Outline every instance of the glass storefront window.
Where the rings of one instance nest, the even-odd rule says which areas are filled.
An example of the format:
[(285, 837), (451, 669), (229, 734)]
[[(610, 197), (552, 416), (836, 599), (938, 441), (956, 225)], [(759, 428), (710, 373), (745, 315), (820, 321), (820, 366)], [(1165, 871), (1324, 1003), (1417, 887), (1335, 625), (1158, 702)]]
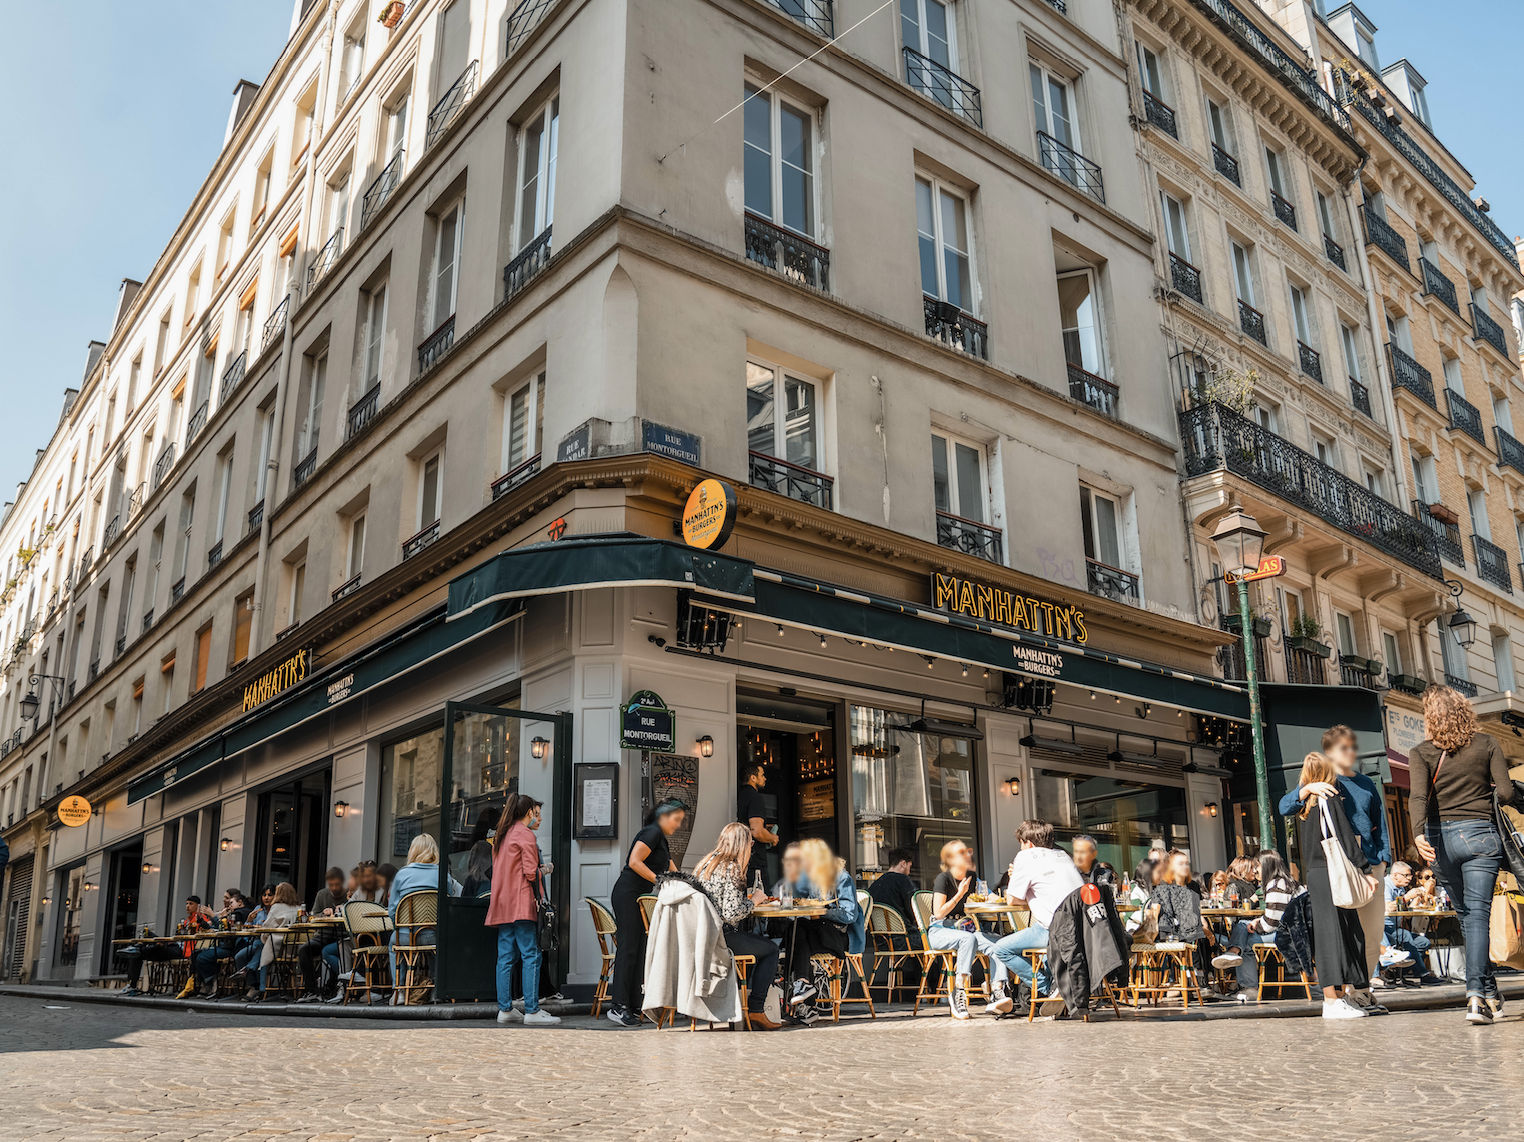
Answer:
[(72, 966), (77, 963), (83, 905), (84, 880), (85, 870), (83, 865), (79, 865), (59, 875), (60, 886), (63, 890), (63, 907), (60, 918), (59, 938), (57, 962), (60, 966)]
[(910, 876), (921, 888), (929, 888), (940, 868), (940, 850), (947, 841), (961, 839), (976, 849), (973, 756), (969, 740), (918, 733), (896, 727), (889, 719), (903, 716), (867, 707), (850, 707), (855, 872), (870, 879), (887, 867), (889, 850), (904, 847), (916, 853)]
[[(491, 869), (491, 841), (509, 794), (519, 790), (520, 749), (536, 732), (549, 739), (548, 726), (522, 723), (518, 718), (465, 711), (457, 716), (452, 761), (452, 792), (448, 816), (449, 828), (445, 845), (450, 874), (461, 883), (467, 896), (484, 895), (490, 887), (490, 876), (467, 876), (468, 867), (478, 874)], [(517, 709), (516, 700), (504, 704), (504, 708)]]
[(1100, 861), (1111, 865), (1119, 877), (1130, 876), (1136, 864), (1154, 847), (1190, 851), (1186, 800), (1183, 788), (1157, 785), (1116, 776), (1092, 775), (1039, 768), (1033, 771), (1032, 782), (1036, 817), (1054, 824), (1056, 841), (1068, 847), (1074, 836), (1088, 834), (1096, 838)]
[(380, 823), (376, 849), (378, 863), (391, 863), (401, 868), (413, 838), (426, 831), (438, 834), (444, 735), (443, 726), (383, 747), (382, 759)]

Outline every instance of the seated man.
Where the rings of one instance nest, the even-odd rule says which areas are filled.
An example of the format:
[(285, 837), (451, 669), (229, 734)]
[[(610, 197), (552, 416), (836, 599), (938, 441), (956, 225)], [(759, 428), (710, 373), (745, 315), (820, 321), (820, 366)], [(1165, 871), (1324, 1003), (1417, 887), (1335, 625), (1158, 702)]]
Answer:
[(1085, 882), (1111, 889), (1114, 896), (1117, 889), (1117, 882), (1114, 870), (1107, 864), (1098, 861), (1098, 846), (1094, 837), (1086, 834), (1082, 834), (1073, 838), (1071, 842), (1074, 866)]
[[(1046, 948), (1053, 915), (1058, 905), (1083, 884), (1084, 880), (1069, 855), (1053, 845), (1053, 825), (1042, 820), (1024, 820), (1015, 833), (1021, 849), (1011, 865), (1006, 897), (1010, 903), (1025, 902), (1032, 913), (1029, 926), (997, 940), (992, 953), (1020, 979), (1022, 988), (1031, 989), (1033, 982), (1033, 968), (1023, 953), (1029, 949)], [(1031, 996), (1046, 995), (1051, 989), (1051, 980), (1045, 962), (1037, 977), (1037, 989)]]
[[(889, 867), (867, 888), (875, 904), (882, 904), (895, 910), (905, 922), (906, 935), (891, 937), (891, 945), (895, 951), (911, 951), (920, 949), (920, 936), (913, 910), (912, 899), (917, 887), (908, 875), (913, 867), (914, 853), (908, 848), (895, 848), (888, 853)], [(908, 979), (912, 987), (919, 981), (918, 965), (909, 957), (899, 964), (903, 982)], [(876, 965), (873, 973), (876, 979), (878, 974)]]
[[(167, 962), (185, 958), (188, 950), (193, 947), (192, 943), (179, 941), (129, 945), (117, 954), (127, 965), (128, 985), (123, 991), (123, 996), (135, 996), (143, 994), (138, 987), (142, 965), (145, 961), (154, 962)], [(209, 926), (209, 915), (202, 906), (199, 896), (191, 895), (185, 900), (186, 918), (180, 923), (193, 933)], [(188, 982), (188, 990), (194, 987), (194, 976)]]
[[(192, 972), (199, 990), (205, 998), (215, 997), (218, 961), (235, 956), (238, 941), (236, 937), (228, 936), (211, 945), (200, 948), (194, 952)], [(224, 908), (218, 915), (231, 927), (241, 927), (252, 910), (251, 903), (238, 888), (227, 888), (223, 898)]]
[(1415, 905), (1413, 899), (1424, 895), (1423, 889), (1415, 886), (1413, 868), (1405, 861), (1396, 861), (1385, 879), (1386, 913), (1383, 930), (1383, 945), (1380, 963), (1382, 969), (1401, 968), (1411, 961), (1417, 966), (1421, 977), (1419, 982), (1428, 985), (1440, 983), (1439, 979), (1429, 970), (1427, 957), (1432, 942), (1426, 934), (1412, 931), (1399, 920), (1399, 912)]
[[(341, 967), (338, 947), (346, 932), (340, 925), (329, 925), (319, 930), (298, 949), (298, 959), (304, 982), (304, 993), (297, 1003), (319, 1002), (324, 998), (319, 980), (318, 961), (319, 956), (332, 967), (332, 986), (336, 987)], [(331, 917), (341, 911), (345, 898), (345, 874), (341, 867), (330, 867), (326, 874), (326, 887), (317, 893), (311, 912), (314, 917)]]

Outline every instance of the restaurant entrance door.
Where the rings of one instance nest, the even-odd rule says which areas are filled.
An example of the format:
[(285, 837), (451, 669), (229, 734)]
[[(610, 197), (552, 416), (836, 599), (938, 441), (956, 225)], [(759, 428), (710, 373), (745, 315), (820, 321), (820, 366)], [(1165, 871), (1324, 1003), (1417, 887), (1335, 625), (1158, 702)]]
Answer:
[(134, 938), (137, 934), (138, 913), (143, 857), (142, 840), (140, 836), (135, 842), (110, 854), (109, 894), (107, 900), (108, 911), (105, 928), (106, 937), (101, 950), (100, 969), (103, 975), (116, 974), (114, 960), (119, 947), (114, 941)]
[(324, 882), (328, 842), (328, 814), (331, 766), (326, 765), (321, 769), (266, 792), (259, 796), (254, 867), (256, 890), (266, 884), (291, 883), (301, 901), (309, 905)]
[(737, 694), (737, 736), (738, 786), (745, 781), (747, 765), (762, 764), (767, 782), (762, 792), (766, 823), (777, 828), (781, 843), (768, 851), (765, 882), (769, 888), (781, 877), (781, 847), (813, 836), (825, 841), (835, 853), (845, 856), (837, 814), (836, 706), (778, 694)]

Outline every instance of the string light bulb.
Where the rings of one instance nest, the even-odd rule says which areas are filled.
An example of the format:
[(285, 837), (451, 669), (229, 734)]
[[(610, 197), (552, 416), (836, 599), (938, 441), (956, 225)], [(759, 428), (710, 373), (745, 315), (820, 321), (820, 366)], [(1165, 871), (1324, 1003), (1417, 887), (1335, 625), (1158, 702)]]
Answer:
[(963, 664), (961, 670), (961, 676), (965, 678), (969, 675), (969, 668), (967, 664)]
[(928, 671), (934, 669), (935, 661), (933, 657), (929, 656), (924, 656)]
[(785, 629), (782, 624), (777, 624), (777, 635), (781, 638), (785, 636)]
[(823, 634), (819, 634), (819, 640), (820, 640), (819, 644), (822, 649), (825, 649), (827, 646), (827, 637)]

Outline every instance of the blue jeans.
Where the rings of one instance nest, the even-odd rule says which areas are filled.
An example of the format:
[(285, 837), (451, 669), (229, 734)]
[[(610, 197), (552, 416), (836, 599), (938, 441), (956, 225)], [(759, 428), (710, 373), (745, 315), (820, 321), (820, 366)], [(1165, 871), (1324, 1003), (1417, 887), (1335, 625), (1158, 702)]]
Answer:
[(1004, 963), (995, 958), (998, 943), (982, 932), (970, 932), (949, 926), (935, 924), (927, 930), (930, 947), (939, 950), (957, 950), (956, 972), (957, 976), (967, 976), (971, 974), (974, 956), (980, 952), (991, 957), (996, 982), (1003, 982), (1007, 977), (1007, 971)]
[(532, 920), (520, 920), (498, 926), (497, 994), (500, 1011), (512, 1010), (512, 980), (515, 963), (522, 963), (522, 984), (525, 1014), (539, 1011), (539, 980), (542, 955), (538, 946), (536, 922)]
[(1493, 891), (1501, 865), (1503, 845), (1491, 820), (1452, 820), (1426, 826), (1425, 834), (1437, 854), (1436, 867), (1439, 880), (1448, 892), (1464, 935), (1467, 997), (1496, 997), (1498, 992), (1489, 957), (1490, 917)]
[(241, 971), (252, 965), (257, 969), (258, 963), (263, 947), (262, 942), (258, 939), (244, 940), (242, 945), (234, 955), (234, 971)]
[[(1046, 948), (1048, 944), (1048, 929), (1033, 923), (1026, 928), (1003, 937), (995, 944), (994, 954), (998, 961), (1022, 981), (1030, 986), (1033, 982), (1033, 973), (1031, 963), (1022, 953), (1028, 949)], [(1037, 973), (1037, 986), (1034, 996), (1049, 994), (1052, 986), (1046, 959)]]
[(217, 961), (234, 956), (233, 948), (219, 944), (214, 946), (201, 949), (194, 954), (193, 963), (193, 972), (198, 983), (204, 985), (214, 980), (217, 974)]
[(1257, 990), (1259, 982), (1258, 973), (1258, 962), (1252, 950), (1254, 945), (1275, 945), (1275, 933), (1256, 933), (1251, 931), (1247, 922), (1240, 919), (1234, 926), (1224, 946), (1228, 949), (1237, 949), (1242, 955), (1242, 961), (1236, 969), (1237, 984), (1241, 990)]

